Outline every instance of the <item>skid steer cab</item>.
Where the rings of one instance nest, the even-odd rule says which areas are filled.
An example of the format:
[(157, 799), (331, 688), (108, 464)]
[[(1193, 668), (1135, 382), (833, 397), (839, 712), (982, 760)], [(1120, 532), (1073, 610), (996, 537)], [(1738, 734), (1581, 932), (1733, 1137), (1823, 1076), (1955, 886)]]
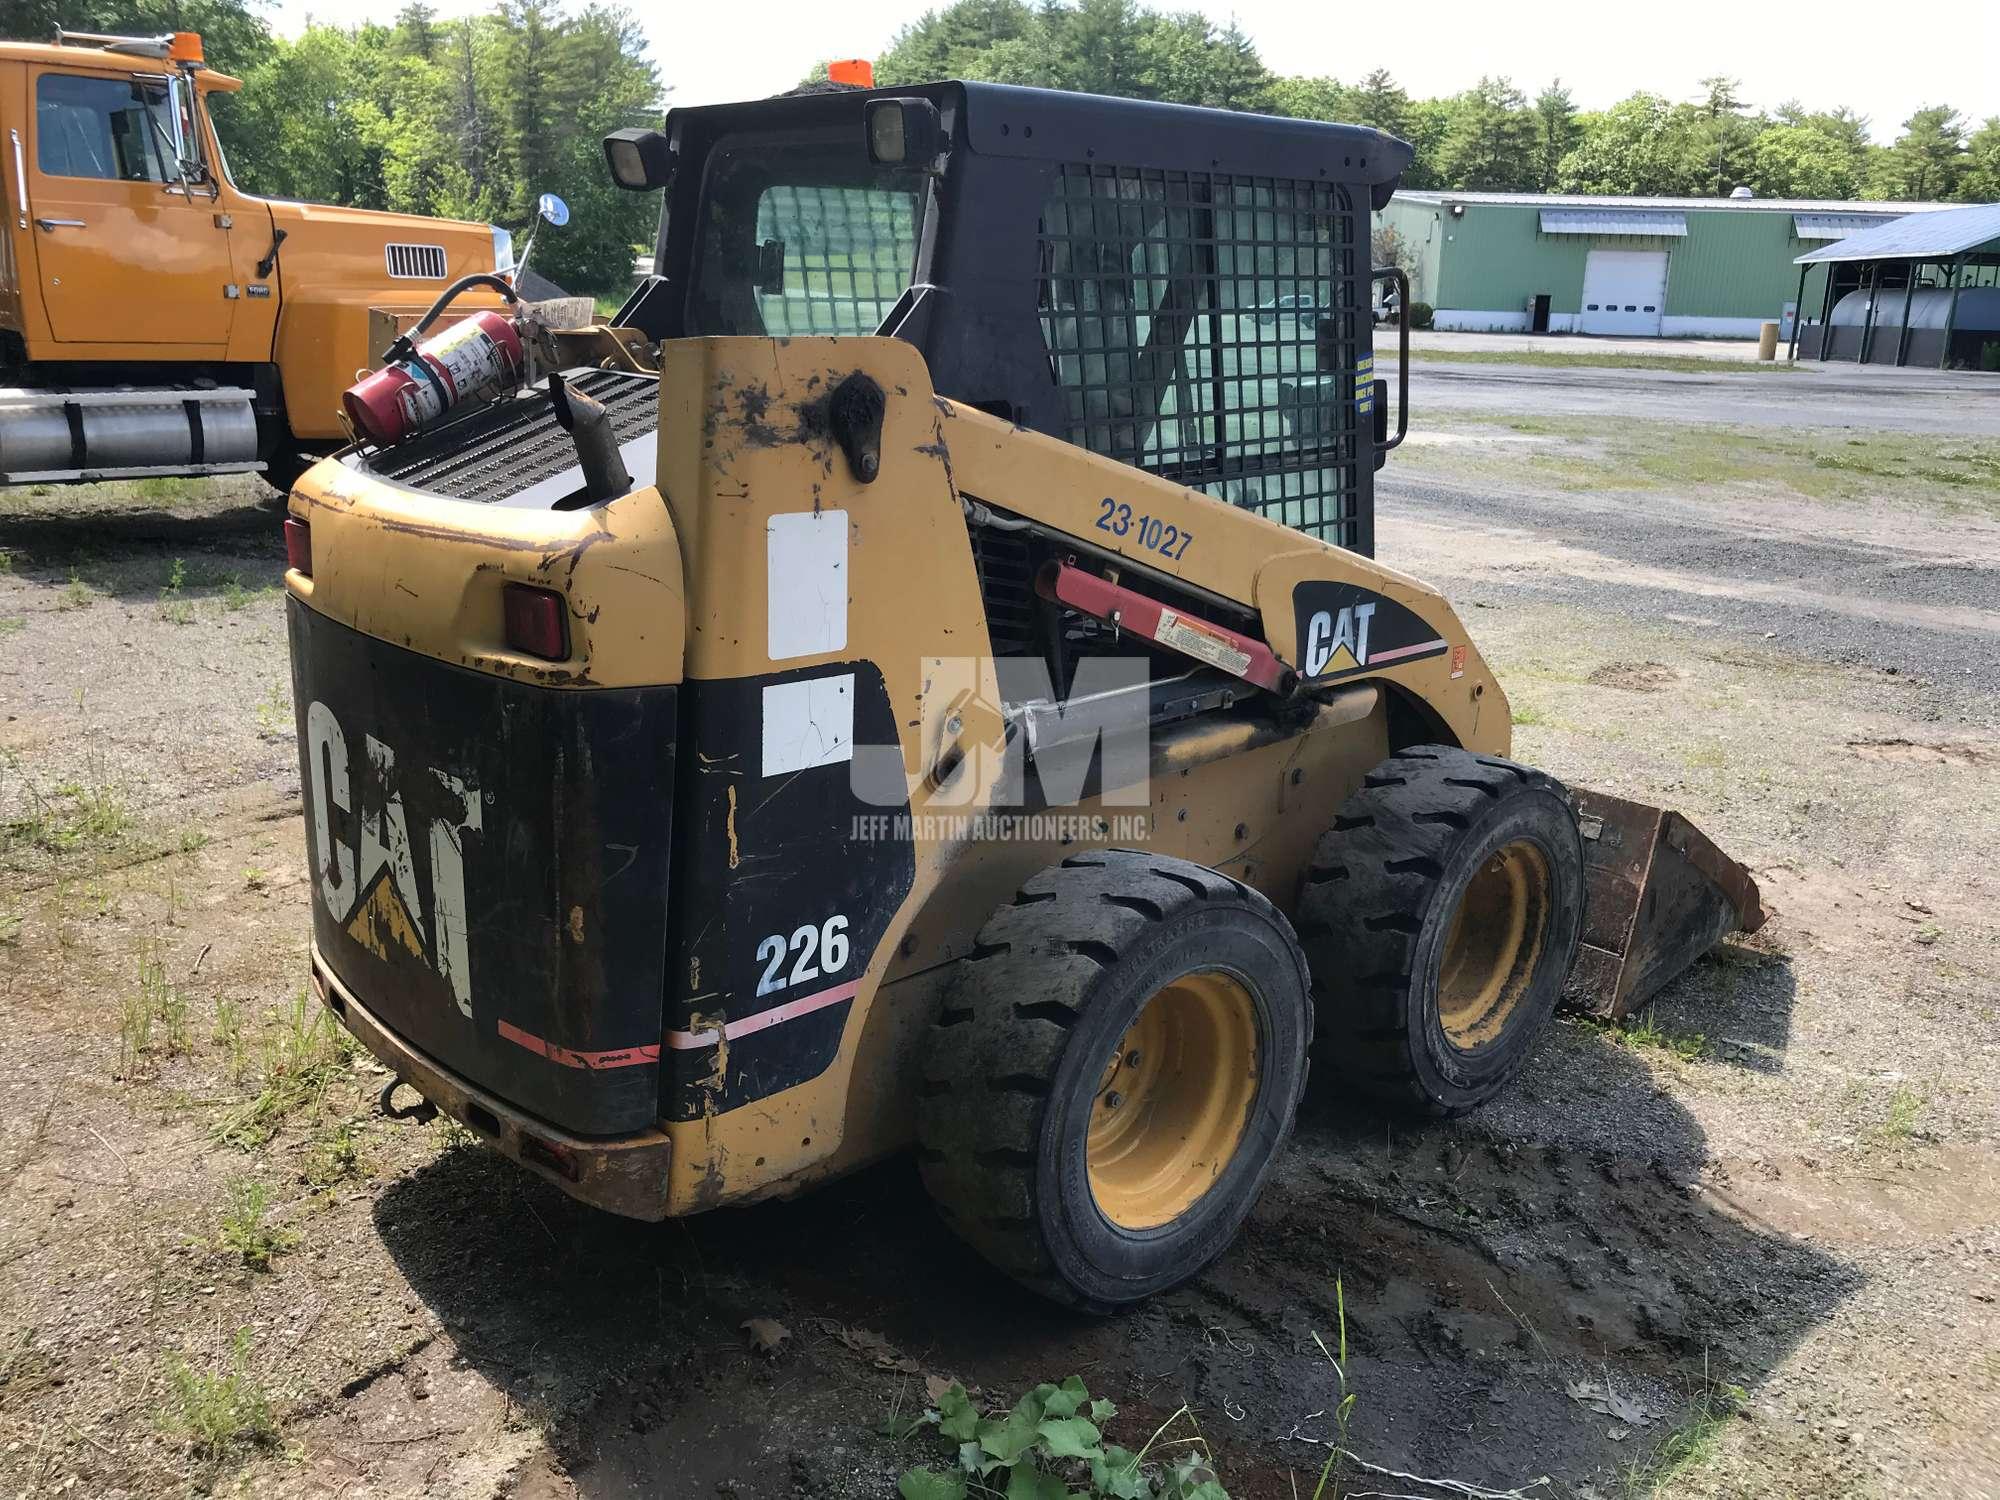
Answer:
[[(289, 625), (311, 864), (314, 990), (399, 1078), (534, 1172), (604, 1209), (653, 1220), (798, 1190), (913, 1144), (940, 1213), (995, 1266), (1053, 1297), (1102, 1310), (1186, 1279), (1229, 1243), (1289, 1135), (1314, 1044), (1327, 1068), (1392, 1108), (1449, 1115), (1478, 1106), (1519, 1072), (1587, 940), (1607, 945), (1595, 992), (1623, 1004), (1754, 913), (1754, 893), (1689, 878), (1655, 901), (1640, 886), (1693, 868), (1638, 823), (1583, 819), (1565, 787), (1510, 759), (1506, 695), (1443, 597), (1373, 558), (1373, 474), (1395, 440), (1372, 350), (1368, 215), (1391, 195), (1411, 149), (1372, 130), (972, 83), (691, 108), (605, 143), (618, 183), (662, 197), (656, 267), (608, 324), (563, 329), (498, 314), (445, 342), (413, 330), (402, 393), (434, 380), (477, 392), (448, 410), (396, 396), (390, 426), (304, 475), (290, 501)], [(1617, 939), (1585, 888), (1610, 868), (1632, 888)], [(362, 432), (380, 386), (349, 392)]]

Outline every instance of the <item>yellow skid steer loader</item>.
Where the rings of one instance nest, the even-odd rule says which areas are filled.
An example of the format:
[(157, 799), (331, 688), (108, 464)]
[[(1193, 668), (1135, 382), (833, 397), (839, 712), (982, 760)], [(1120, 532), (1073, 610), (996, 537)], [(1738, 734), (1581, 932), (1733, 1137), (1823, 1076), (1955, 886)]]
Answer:
[[(605, 142), (619, 184), (663, 196), (656, 268), (606, 326), (554, 332), (523, 322), (518, 383), (411, 413), (399, 439), (360, 443), (308, 472), (290, 499), (289, 625), (312, 867), (314, 991), (405, 1084), (579, 1199), (647, 1219), (789, 1193), (913, 1145), (940, 1212), (992, 1263), (1052, 1297), (1103, 1310), (1187, 1279), (1231, 1240), (1290, 1133), (1309, 1057), (1390, 1106), (1448, 1116), (1478, 1106), (1519, 1072), (1583, 950), (1585, 999), (1612, 1013), (1756, 914), (1755, 885), (1681, 821), (1623, 815), (1511, 760), (1507, 697), (1446, 601), (1373, 557), (1373, 474), (1404, 430), (1373, 367), (1368, 216), (1392, 194), (1411, 148), (1374, 130), (978, 84), (946, 83), (686, 109)], [(396, 350), (415, 390), (468, 358), (465, 333)]]

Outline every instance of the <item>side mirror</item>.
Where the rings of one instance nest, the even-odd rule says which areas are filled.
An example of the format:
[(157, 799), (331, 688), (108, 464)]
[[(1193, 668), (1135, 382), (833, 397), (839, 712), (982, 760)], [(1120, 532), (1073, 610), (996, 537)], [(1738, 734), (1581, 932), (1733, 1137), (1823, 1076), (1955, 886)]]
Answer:
[(537, 210), (539, 217), (553, 227), (561, 228), (569, 222), (570, 213), (567, 204), (561, 197), (552, 193), (542, 193), (538, 199)]
[(613, 132), (603, 138), (603, 148), (612, 179), (619, 188), (631, 191), (656, 191), (664, 189), (671, 174), (672, 154), (667, 137), (661, 131), (641, 128), (628, 128)]
[(869, 158), (874, 165), (917, 171), (930, 171), (944, 147), (944, 133), (939, 108), (928, 99), (908, 97), (872, 100), (864, 107), (864, 122)]

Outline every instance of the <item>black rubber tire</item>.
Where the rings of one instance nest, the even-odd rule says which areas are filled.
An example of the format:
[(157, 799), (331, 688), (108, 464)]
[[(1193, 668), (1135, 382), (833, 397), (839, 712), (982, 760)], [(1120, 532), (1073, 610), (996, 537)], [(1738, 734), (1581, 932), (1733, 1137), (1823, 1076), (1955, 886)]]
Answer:
[[(1374, 1099), (1403, 1112), (1450, 1118), (1473, 1109), (1507, 1085), (1524, 1066), (1553, 1012), (1579, 941), (1584, 899), (1583, 852), (1574, 802), (1561, 782), (1505, 759), (1427, 744), (1398, 751), (1367, 776), (1317, 845), (1298, 909), (1298, 930), (1313, 973), (1323, 1061)], [(1440, 970), (1447, 938), (1468, 885), (1489, 857), (1524, 839), (1539, 848), (1549, 874), (1542, 948), (1514, 1006), (1491, 1039), (1463, 1049), (1450, 1041), (1440, 1016)]]
[[(981, 928), (974, 951), (957, 966), (926, 1044), (917, 1111), (920, 1168), (925, 1185), (951, 1227), (997, 1268), (1050, 1298), (1100, 1313), (1136, 1302), (1189, 1279), (1231, 1242), (1289, 1136), (1305, 1082), (1312, 1029), (1310, 986), (1305, 961), (1289, 922), (1263, 895), (1211, 869), (1170, 857), (1113, 849), (1080, 854), (1038, 874)], [(1228, 973), (1250, 994), (1256, 1019), (1259, 1077), (1241, 1144), (1210, 1188), (1179, 1216), (1158, 1228), (1134, 1231), (1114, 1224), (1101, 1213), (1090, 1188), (1084, 1147), (1093, 1104), (1105, 1065), (1147, 1000), (1181, 974)]]
[(331, 449), (309, 449), (286, 446), (279, 449), (267, 459), (266, 467), (258, 476), (280, 497), (288, 497), (291, 489), (301, 475), (324, 458)]

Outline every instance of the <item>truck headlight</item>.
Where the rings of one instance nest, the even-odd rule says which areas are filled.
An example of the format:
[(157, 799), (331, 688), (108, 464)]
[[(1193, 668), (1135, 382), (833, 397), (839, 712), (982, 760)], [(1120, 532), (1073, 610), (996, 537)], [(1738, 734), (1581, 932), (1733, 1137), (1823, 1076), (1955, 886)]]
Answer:
[(494, 224), (491, 229), (493, 243), (495, 275), (511, 275), (516, 265), (511, 232)]

